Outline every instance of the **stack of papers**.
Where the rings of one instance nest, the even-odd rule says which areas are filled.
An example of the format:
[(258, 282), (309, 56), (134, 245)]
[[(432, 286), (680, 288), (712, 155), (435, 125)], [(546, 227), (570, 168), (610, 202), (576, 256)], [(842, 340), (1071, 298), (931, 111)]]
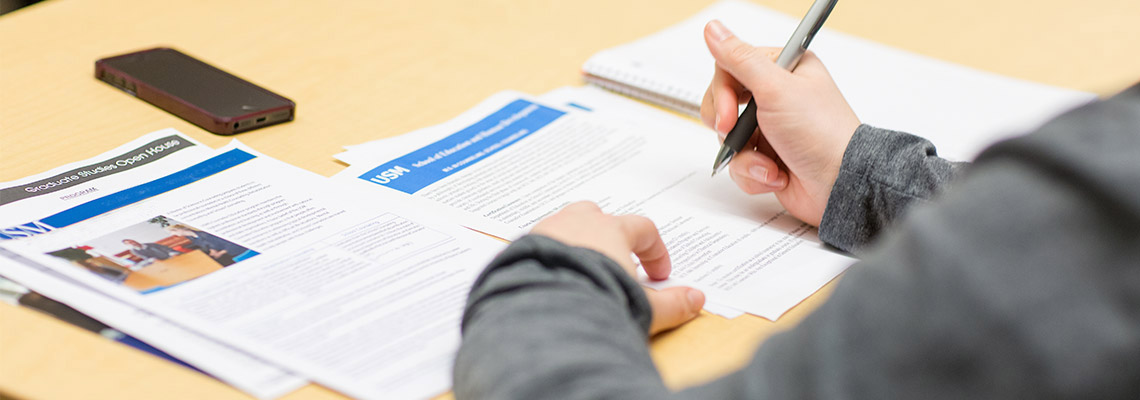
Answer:
[[(708, 162), (718, 149), (715, 133), (697, 123), (594, 87), (560, 89), (537, 97), (503, 91), (448, 122), (392, 138), (346, 147), (346, 152), (333, 156), (351, 166), (333, 178), (350, 181), (363, 181), (449, 210), (448, 217), (473, 229), (510, 240), (526, 233), (536, 222), (575, 201), (592, 200), (608, 213), (645, 215), (656, 223), (672, 256), (675, 271), (668, 281), (643, 283), (655, 288), (685, 285), (703, 290), (709, 299), (705, 310), (731, 318), (745, 312), (774, 320), (842, 272), (854, 260), (821, 244), (814, 228), (789, 216), (772, 195), (751, 196), (741, 193), (725, 174), (709, 179)], [(973, 127), (968, 134), (932, 138), (937, 146), (952, 148), (959, 156), (980, 151), (984, 145), (1013, 134), (1008, 126), (1035, 126), (1064, 107), (1091, 101), (1091, 95), (1023, 83), (957, 67), (947, 72), (945, 84), (997, 91), (998, 97), (1031, 101), (1052, 98), (1045, 112), (1034, 110), (1010, 113), (1003, 118), (960, 105), (970, 102), (943, 92), (930, 92), (911, 100), (939, 106), (931, 109), (883, 114), (883, 127), (890, 128), (918, 121), (943, 121), (945, 113), (954, 113)], [(891, 101), (872, 79), (846, 95)], [(916, 56), (903, 55), (896, 68), (931, 68)], [(879, 47), (885, 58), (899, 52)]]
[(774, 320), (842, 272), (854, 260), (829, 249), (819, 241), (814, 228), (788, 215), (773, 196), (750, 196), (740, 192), (725, 174), (710, 179), (708, 158), (717, 151), (716, 135), (702, 126), (602, 90), (588, 88), (565, 88), (534, 98), (515, 92), (501, 92), (449, 122), (392, 139), (355, 146), (336, 157), (352, 165), (333, 179), (365, 182), (449, 210), (449, 217), (471, 228), (506, 239), (516, 239), (543, 218), (576, 201), (590, 200), (609, 213), (645, 215), (656, 223), (673, 259), (673, 274), (669, 280), (644, 284), (657, 288), (681, 285), (695, 287), (707, 293), (707, 310), (730, 318), (746, 312)]
[(458, 324), (469, 288), (478, 272), (504, 246), (501, 242), (433, 217), (403, 196), (379, 190), (363, 182), (336, 182), (275, 160), (236, 142), (222, 149), (210, 149), (176, 131), (168, 129), (147, 135), (102, 155), (21, 180), (0, 184), (0, 274), (148, 343), (261, 399), (280, 396), (311, 380), (360, 398), (419, 398), (442, 393), (450, 387), (450, 368), (460, 340)]
[[(172, 129), (154, 132), (101, 155), (20, 180), (0, 183), (0, 275), (132, 335), (260, 399), (276, 398), (310, 381), (362, 398), (423, 398), (448, 389), (451, 365), (460, 340), (459, 321), (471, 281), (505, 244), (464, 227), (507, 239), (518, 238), (539, 221), (575, 201), (592, 200), (608, 213), (645, 215), (655, 222), (673, 258), (673, 275), (666, 281), (641, 280), (648, 287), (693, 286), (707, 293), (706, 310), (729, 318), (748, 313), (774, 320), (840, 274), (855, 260), (820, 243), (815, 228), (790, 216), (771, 195), (751, 196), (741, 193), (725, 174), (709, 179), (709, 164), (719, 145), (713, 132), (693, 121), (593, 87), (563, 88), (535, 97), (515, 92), (500, 92), (448, 122), (392, 138), (351, 146), (336, 157), (351, 166), (330, 180), (274, 160), (238, 142), (213, 150)], [(812, 43), (863, 122), (929, 137), (949, 158), (968, 159), (989, 143), (1030, 129), (1058, 112), (1093, 99), (1093, 95), (1014, 80), (922, 57), (825, 30)], [(652, 92), (648, 98), (693, 112), (713, 70), (701, 37), (701, 26), (718, 17), (742, 37), (759, 44), (783, 44), (797, 20), (748, 3), (726, 0), (657, 35), (597, 54), (584, 68), (594, 82)]]

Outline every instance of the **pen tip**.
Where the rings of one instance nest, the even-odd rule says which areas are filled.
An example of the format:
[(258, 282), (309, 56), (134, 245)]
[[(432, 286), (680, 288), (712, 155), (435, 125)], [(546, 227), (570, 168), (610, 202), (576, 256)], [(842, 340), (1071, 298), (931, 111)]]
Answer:
[(718, 153), (714, 163), (713, 171), (711, 177), (715, 177), (716, 174), (726, 166), (727, 166), (735, 154), (735, 151), (728, 146), (722, 145)]
[(712, 173), (709, 177), (714, 177), (729, 164), (730, 159), (731, 161), (731, 156), (725, 158), (721, 158), (718, 163), (715, 164)]

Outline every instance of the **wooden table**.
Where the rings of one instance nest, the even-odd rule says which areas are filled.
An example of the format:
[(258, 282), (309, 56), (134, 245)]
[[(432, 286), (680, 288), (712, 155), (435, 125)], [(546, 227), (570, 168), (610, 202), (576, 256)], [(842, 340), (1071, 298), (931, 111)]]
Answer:
[[(653, 0), (503, 1), (252, 1), (52, 0), (0, 18), (0, 181), (7, 181), (95, 155), (151, 131), (171, 126), (215, 148), (228, 142), (93, 79), (93, 61), (101, 57), (159, 45), (174, 46), (294, 99), (299, 106), (295, 122), (239, 135), (242, 141), (273, 157), (327, 176), (344, 168), (330, 157), (345, 145), (391, 136), (449, 119), (497, 90), (512, 89), (538, 94), (560, 86), (580, 84), (579, 67), (593, 52), (641, 37), (690, 16), (712, 1)], [(1014, 0), (867, 0), (841, 2), (828, 23), (828, 27), (915, 52), (1010, 76), (1108, 95), (1140, 79), (1140, 3), (1133, 0)], [(216, 381), (24, 309), (0, 304), (0, 394), (31, 398), (244, 398), (243, 394)], [(729, 321), (708, 314), (680, 329), (654, 339), (652, 350), (667, 383), (677, 388), (714, 378), (742, 365), (762, 339), (797, 322), (825, 299), (831, 284), (775, 323), (748, 316)], [(808, 8), (809, 0), (761, 0), (766, 5), (798, 17)], [(314, 384), (286, 397), (292, 399), (339, 398), (338, 394)]]

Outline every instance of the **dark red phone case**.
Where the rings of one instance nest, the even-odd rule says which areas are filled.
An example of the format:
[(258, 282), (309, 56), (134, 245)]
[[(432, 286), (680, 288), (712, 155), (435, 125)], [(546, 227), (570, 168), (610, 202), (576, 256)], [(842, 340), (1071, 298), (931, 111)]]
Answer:
[(160, 47), (97, 60), (95, 64), (95, 77), (124, 91), (213, 133), (224, 135), (230, 135), (262, 127), (293, 120), (295, 113), (295, 102), (171, 48)]

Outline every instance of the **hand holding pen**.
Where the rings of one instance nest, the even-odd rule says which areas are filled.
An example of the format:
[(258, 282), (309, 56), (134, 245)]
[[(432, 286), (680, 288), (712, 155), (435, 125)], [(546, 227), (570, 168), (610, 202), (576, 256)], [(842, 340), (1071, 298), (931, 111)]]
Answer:
[(717, 64), (716, 72), (702, 103), (701, 112), (703, 121), (722, 136), (736, 124), (739, 104), (753, 99), (755, 106), (750, 114), (755, 118), (748, 139), (727, 165), (731, 177), (742, 190), (751, 194), (774, 193), (785, 208), (795, 217), (818, 227), (840, 167), (846, 146), (860, 122), (842, 95), (820, 60), (812, 52), (806, 52), (793, 72), (779, 66), (773, 61), (776, 49), (754, 47), (740, 40), (717, 20), (707, 24), (704, 34), (706, 42)]
[[(811, 42), (819, 31), (836, 4), (838, 0), (815, 0), (813, 4), (790, 37), (786, 44), (777, 57), (776, 64), (782, 68), (790, 71), (794, 71)], [(755, 118), (756, 106), (755, 99), (750, 100), (734, 126), (727, 134), (714, 162), (712, 176), (714, 176), (732, 159), (734, 155), (742, 150), (757, 126), (757, 122)]]

